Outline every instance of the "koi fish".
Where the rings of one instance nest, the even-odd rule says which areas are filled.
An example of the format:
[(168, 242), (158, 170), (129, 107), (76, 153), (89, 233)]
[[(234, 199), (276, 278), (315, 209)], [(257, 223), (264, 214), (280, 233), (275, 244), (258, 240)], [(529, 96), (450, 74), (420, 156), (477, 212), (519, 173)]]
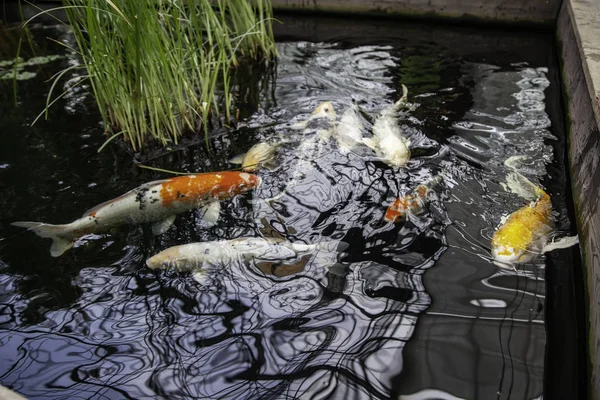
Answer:
[[(197, 280), (202, 281), (202, 271), (206, 272), (208, 266), (222, 265), (237, 261), (248, 262), (253, 260), (264, 262), (279, 260), (289, 260), (296, 259), (299, 254), (324, 251), (329, 254), (343, 250), (347, 245), (342, 242), (325, 242), (313, 244), (295, 243), (273, 238), (249, 237), (242, 237), (237, 239), (185, 244), (168, 248), (146, 260), (147, 266), (151, 269), (169, 269), (183, 272), (192, 271), (200, 274), (194, 276)], [(331, 263), (331, 257), (322, 258), (320, 259)]]
[(229, 162), (233, 164), (241, 164), (242, 171), (250, 172), (254, 172), (258, 167), (263, 166), (273, 159), (273, 157), (277, 148), (281, 144), (270, 144), (263, 141), (252, 146), (247, 153), (232, 158)]
[(417, 215), (423, 212), (430, 194), (433, 191), (434, 187), (442, 181), (442, 175), (437, 175), (428, 182), (430, 183), (418, 185), (412, 194), (396, 198), (394, 202), (388, 206), (384, 218), (385, 221), (390, 222), (396, 222), (404, 219), (410, 214)]
[(311, 122), (316, 121), (317, 124), (324, 121), (326, 123), (336, 120), (337, 115), (332, 103), (326, 101), (319, 104), (311, 114), (308, 119), (304, 121), (298, 122), (290, 126), (292, 129), (299, 130), (304, 130), (310, 128)]
[(373, 136), (370, 138), (363, 138), (362, 142), (377, 153), (387, 165), (401, 167), (405, 165), (410, 158), (410, 149), (409, 151), (410, 140), (404, 137), (400, 128), (397, 116), (397, 112), (406, 105), (408, 92), (406, 86), (402, 84), (403, 92), (403, 96), (393, 105), (384, 109), (376, 119), (373, 125)]
[(176, 215), (195, 208), (203, 207), (205, 211), (204, 219), (211, 223), (217, 223), (220, 207), (220, 200), (228, 199), (252, 189), (260, 183), (260, 177), (244, 172), (225, 171), (216, 173), (205, 173), (183, 176), (146, 183), (116, 198), (100, 204), (84, 213), (82, 217), (68, 224), (55, 225), (38, 222), (15, 222), (11, 225), (29, 229), (41, 237), (53, 239), (50, 252), (53, 257), (58, 257), (73, 246), (76, 239), (87, 234), (105, 232), (114, 227), (125, 224), (137, 224), (153, 222), (152, 231), (156, 235), (166, 232), (174, 222)]
[(526, 263), (533, 261), (539, 255), (555, 249), (566, 248), (578, 243), (578, 237), (565, 237), (549, 243), (549, 237), (554, 232), (551, 198), (544, 190), (535, 185), (518, 172), (511, 172), (507, 177), (507, 186), (515, 193), (531, 202), (504, 218), (492, 237), (491, 246), (491, 252), (494, 262), (502, 266)]

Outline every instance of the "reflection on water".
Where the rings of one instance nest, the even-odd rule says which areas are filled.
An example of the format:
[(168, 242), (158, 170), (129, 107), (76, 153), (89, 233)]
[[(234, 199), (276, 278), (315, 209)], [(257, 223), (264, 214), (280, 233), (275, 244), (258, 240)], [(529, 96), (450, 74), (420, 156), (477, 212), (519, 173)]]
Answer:
[[(15, 220), (40, 220), (56, 223), (75, 219), (81, 211), (160, 175), (134, 167), (115, 147), (97, 155), (102, 138), (97, 115), (90, 111), (83, 118), (74, 94), (53, 110), (52, 119), (30, 129), (31, 111), (43, 108), (38, 77), (19, 86), (21, 104), (28, 103), (27, 112), (2, 97), (6, 144), (0, 151), (1, 216), (0, 233), (0, 382), (31, 398), (170, 398), (293, 399), (434, 398), (534, 398), (542, 396), (544, 372), (544, 258), (517, 271), (500, 269), (489, 262), (489, 241), (502, 215), (520, 208), (524, 202), (501, 187), (507, 171), (503, 161), (513, 155), (528, 155), (536, 162), (522, 167), (529, 178), (545, 186), (557, 204), (563, 204), (563, 180), (548, 178), (547, 166), (563, 162), (554, 158), (557, 131), (546, 111), (546, 92), (553, 83), (545, 57), (550, 36), (523, 42), (531, 55), (496, 52), (473, 47), (471, 55), (463, 52), (460, 32), (451, 31), (452, 40), (420, 40), (429, 31), (409, 26), (401, 36), (363, 33), (366, 38), (339, 37), (325, 42), (294, 41), (278, 43), (280, 57), (274, 81), (240, 85), (238, 99), (255, 103), (240, 106), (248, 116), (235, 131), (211, 139), (212, 153), (200, 144), (151, 160), (154, 166), (187, 171), (214, 171), (233, 167), (226, 161), (261, 140), (285, 140), (277, 150), (275, 167), (258, 171), (264, 183), (251, 194), (224, 203), (219, 224), (208, 228), (195, 211), (179, 216), (173, 229), (156, 239), (146, 227), (119, 229), (109, 234), (81, 240), (73, 251), (55, 260), (48, 255), (47, 242), (7, 226)], [(317, 121), (301, 131), (292, 127), (307, 118), (319, 103), (330, 100), (339, 116), (354, 103), (372, 117), (401, 96), (400, 83), (408, 85), (410, 99), (419, 105), (400, 122), (411, 143), (412, 158), (403, 169), (388, 167), (364, 146), (341, 152), (335, 140), (323, 140), (319, 132), (333, 123)], [(147, 269), (145, 259), (172, 245), (240, 237), (261, 236), (307, 243), (342, 241), (350, 246), (341, 252), (318, 252), (280, 261), (235, 262), (213, 270), (201, 285), (188, 274)], [(383, 221), (387, 205), (439, 173), (445, 178), (423, 213), (394, 224)], [(558, 208), (561, 231), (571, 229), (563, 206)], [(78, 62), (70, 55), (45, 68), (58, 68)], [(32, 31), (38, 42), (49, 33)], [(67, 31), (55, 31), (70, 41)]]

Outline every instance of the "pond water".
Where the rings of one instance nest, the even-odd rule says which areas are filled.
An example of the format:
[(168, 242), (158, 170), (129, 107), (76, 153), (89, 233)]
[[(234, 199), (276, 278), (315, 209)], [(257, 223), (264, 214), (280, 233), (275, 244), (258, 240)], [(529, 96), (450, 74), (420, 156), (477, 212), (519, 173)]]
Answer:
[[(0, 67), (0, 107), (2, 140), (0, 159), (0, 382), (31, 399), (87, 398), (327, 399), (536, 399), (576, 391), (574, 364), (578, 350), (565, 323), (576, 326), (571, 289), (578, 248), (555, 251), (515, 270), (499, 267), (489, 262), (490, 239), (501, 218), (526, 204), (502, 186), (509, 171), (503, 162), (513, 155), (527, 155), (533, 161), (522, 171), (551, 195), (559, 232), (574, 234), (570, 213), (559, 80), (551, 33), (520, 33), (400, 24), (394, 21), (360, 22), (285, 18), (277, 28), (279, 59), (275, 68), (262, 76), (240, 70), (237, 95), (241, 123), (235, 128), (218, 130), (210, 137), (211, 151), (201, 142), (144, 158), (129, 154), (114, 144), (97, 153), (104, 139), (102, 124), (86, 85), (76, 86), (77, 75), (70, 75), (67, 95), (52, 106), (48, 119), (29, 126), (45, 105), (49, 78), (60, 69), (78, 64), (77, 58), (46, 37), (74, 45), (67, 27), (35, 25), (28, 30), (36, 50), (24, 49), (20, 56), (29, 62), (16, 86), (18, 101), (14, 102), (12, 80), (1, 78), (11, 67), (9, 62)], [(286, 143), (277, 149), (275, 166), (257, 171), (264, 183), (251, 193), (223, 202), (218, 225), (207, 227), (196, 210), (180, 215), (169, 232), (154, 238), (149, 226), (123, 227), (106, 234), (85, 237), (61, 257), (51, 258), (48, 241), (10, 225), (14, 221), (70, 222), (90, 208), (143, 183), (170, 175), (137, 167), (137, 160), (150, 166), (188, 172), (210, 172), (236, 168), (226, 161), (259, 141), (284, 139)], [(331, 101), (338, 117), (355, 103), (371, 117), (400, 98), (404, 83), (415, 106), (401, 118), (401, 127), (411, 142), (412, 158), (404, 168), (389, 167), (363, 145), (350, 152), (341, 151), (335, 140), (318, 142), (316, 129), (300, 133), (289, 125), (306, 119), (320, 102)], [(187, 273), (148, 270), (144, 260), (164, 249), (178, 244), (245, 237), (271, 237), (306, 243), (344, 242), (343, 251), (302, 257), (287, 263), (234, 263), (213, 271), (202, 285)], [(443, 178), (423, 213), (394, 224), (383, 220), (388, 204), (440, 173)], [(15, 55), (18, 30), (2, 28), (1, 63)], [(544, 380), (562, 375), (562, 389)], [(559, 351), (546, 344), (563, 337)], [(557, 298), (546, 299), (547, 286)], [(59, 55), (46, 60), (33, 57)]]

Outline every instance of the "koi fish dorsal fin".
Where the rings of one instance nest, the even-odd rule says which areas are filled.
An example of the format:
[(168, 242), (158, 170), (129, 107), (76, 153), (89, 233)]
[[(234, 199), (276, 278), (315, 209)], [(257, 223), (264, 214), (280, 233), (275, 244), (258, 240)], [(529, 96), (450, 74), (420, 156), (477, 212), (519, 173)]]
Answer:
[(218, 221), (220, 213), (221, 207), (220, 202), (216, 201), (213, 201), (204, 206), (202, 209), (204, 213), (202, 219), (207, 223), (209, 227), (216, 225)]
[(170, 229), (174, 222), (176, 217), (175, 215), (172, 215), (161, 221), (157, 222), (152, 225), (152, 231), (155, 236), (161, 235)]
[(158, 180), (145, 183), (117, 197), (99, 204), (88, 210), (84, 212), (82, 216), (88, 216), (88, 215), (98, 211), (102, 208), (108, 205), (124, 198), (128, 196), (136, 191), (142, 190), (168, 181), (170, 179), (161, 179), (163, 180)]

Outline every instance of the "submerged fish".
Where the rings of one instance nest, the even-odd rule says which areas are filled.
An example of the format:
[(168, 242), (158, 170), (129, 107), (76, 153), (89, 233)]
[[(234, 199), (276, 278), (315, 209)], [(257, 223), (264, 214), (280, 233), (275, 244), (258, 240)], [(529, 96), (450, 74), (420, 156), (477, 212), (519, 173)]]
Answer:
[(376, 119), (373, 126), (373, 136), (370, 138), (362, 138), (363, 143), (375, 151), (382, 159), (386, 163), (391, 166), (400, 167), (404, 166), (410, 158), (410, 149), (409, 151), (410, 140), (404, 137), (400, 128), (397, 114), (400, 109), (406, 105), (408, 91), (406, 86), (402, 85), (403, 91), (403, 97), (393, 105), (384, 109)]
[(260, 142), (252, 146), (247, 153), (232, 158), (229, 162), (233, 164), (241, 164), (242, 171), (253, 172), (261, 166), (263, 166), (271, 161), (279, 144), (272, 144), (264, 142)]
[[(271, 143), (261, 142), (256, 144), (249, 149), (247, 153), (232, 158), (229, 162), (233, 164), (241, 164), (244, 171), (251, 172), (271, 161), (276, 150), (283, 142), (277, 143)], [(291, 125), (292, 129), (310, 130), (309, 125), (312, 121), (320, 121), (323, 126), (317, 126), (317, 131), (319, 139), (328, 139), (332, 132), (330, 123), (336, 119), (336, 113), (331, 102), (321, 102), (315, 109), (307, 120)]]
[(551, 198), (543, 189), (539, 188), (518, 172), (511, 172), (507, 177), (507, 185), (513, 192), (532, 202), (514, 212), (504, 219), (494, 234), (491, 243), (491, 252), (495, 262), (501, 265), (511, 265), (531, 262), (539, 255), (555, 249), (569, 247), (578, 243), (578, 237), (565, 237), (549, 243), (549, 237), (554, 231)]
[(337, 115), (332, 103), (326, 101), (319, 104), (311, 114), (307, 120), (295, 123), (296, 124), (291, 125), (291, 129), (302, 130), (309, 129), (312, 122), (318, 124), (321, 122), (327, 123), (336, 119)]
[(307, 121), (308, 122), (315, 120), (321, 119), (330, 120), (335, 120), (337, 116), (336, 112), (331, 102), (326, 101), (319, 104), (311, 114)]
[(417, 215), (423, 212), (427, 203), (430, 194), (436, 186), (442, 181), (442, 175), (438, 175), (425, 184), (421, 184), (409, 195), (396, 198), (394, 202), (388, 206), (384, 217), (384, 221), (393, 222), (404, 219), (410, 214)]
[(205, 207), (205, 218), (208, 222), (215, 223), (218, 218), (220, 207), (219, 200), (224, 200), (253, 189), (260, 183), (260, 178), (249, 173), (225, 171), (216, 173), (205, 173), (183, 176), (146, 183), (116, 198), (101, 204), (85, 212), (82, 217), (68, 224), (55, 225), (38, 222), (15, 222), (11, 225), (30, 229), (40, 237), (54, 239), (50, 251), (52, 256), (57, 257), (72, 247), (75, 239), (87, 234), (105, 232), (114, 227), (125, 224), (136, 224), (154, 222), (152, 229), (154, 234), (158, 235), (168, 230), (174, 221), (176, 215), (195, 208)]
[(221, 265), (237, 261), (248, 262), (253, 260), (262, 261), (268, 261), (292, 259), (296, 258), (299, 253), (306, 253), (319, 251), (334, 252), (343, 249), (338, 242), (325, 242), (313, 244), (295, 243), (273, 238), (248, 237), (208, 242), (192, 243), (168, 248), (150, 258), (145, 262), (150, 269), (171, 269), (179, 271), (198, 271), (207, 265)]

